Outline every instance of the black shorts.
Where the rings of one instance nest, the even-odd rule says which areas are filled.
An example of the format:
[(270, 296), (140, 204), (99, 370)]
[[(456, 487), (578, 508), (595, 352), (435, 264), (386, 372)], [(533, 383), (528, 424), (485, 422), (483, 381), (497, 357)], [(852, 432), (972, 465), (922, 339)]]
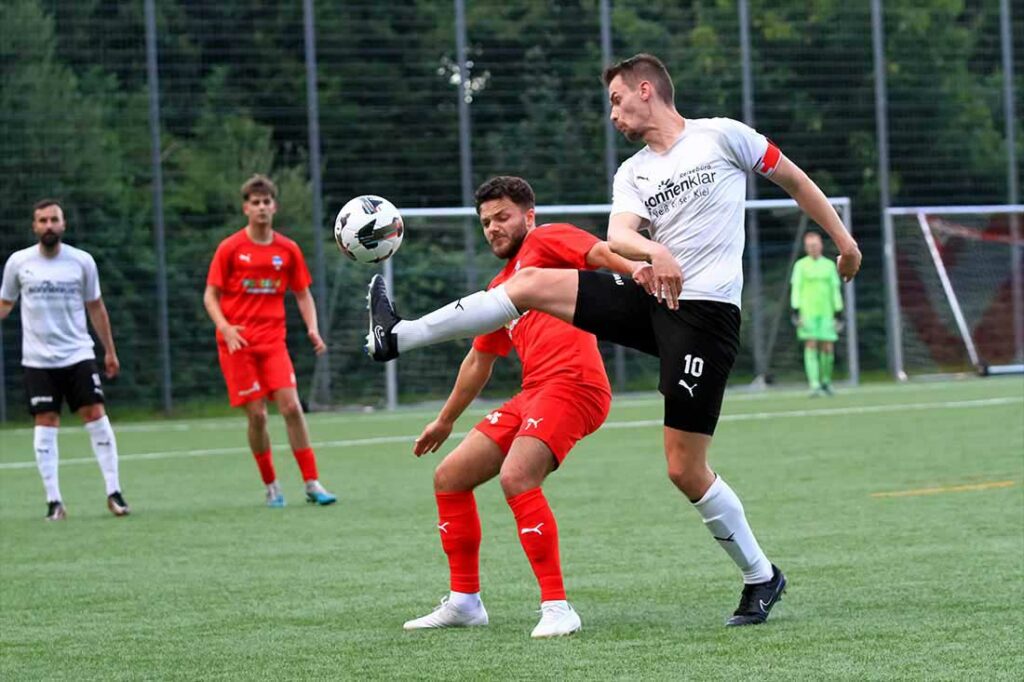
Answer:
[(76, 413), (81, 407), (105, 402), (98, 367), (94, 358), (65, 367), (59, 368), (43, 368), (23, 367), (27, 404), (30, 414), (35, 415), (47, 412), (61, 412), (62, 402), (66, 401), (70, 410)]
[(629, 347), (660, 358), (660, 375), (659, 390), (665, 397), (664, 425), (684, 431), (713, 435), (719, 417), (726, 384), (738, 351), (741, 314), (738, 307), (729, 303), (701, 300), (680, 300), (678, 310), (671, 310), (626, 276), (598, 272), (580, 271), (578, 292), (573, 324), (603, 340)]

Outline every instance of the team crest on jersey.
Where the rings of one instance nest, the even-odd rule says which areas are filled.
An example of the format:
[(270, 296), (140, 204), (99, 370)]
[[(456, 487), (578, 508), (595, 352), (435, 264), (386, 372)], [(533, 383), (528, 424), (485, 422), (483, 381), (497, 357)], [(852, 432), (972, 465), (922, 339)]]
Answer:
[(283, 266), (284, 263), (282, 258), (276, 254), (272, 257), (271, 262), (275, 270), (280, 270)]

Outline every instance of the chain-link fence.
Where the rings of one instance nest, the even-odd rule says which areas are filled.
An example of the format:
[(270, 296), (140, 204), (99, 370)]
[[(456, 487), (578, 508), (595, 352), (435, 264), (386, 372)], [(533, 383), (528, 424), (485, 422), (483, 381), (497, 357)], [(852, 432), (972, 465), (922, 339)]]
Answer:
[[(495, 172), (528, 177), (543, 203), (607, 203), (609, 172), (636, 149), (609, 130), (600, 72), (604, 63), (645, 50), (661, 56), (674, 74), (679, 109), (686, 117), (727, 116), (747, 120), (771, 137), (831, 195), (850, 197), (866, 264), (857, 284), (862, 364), (867, 371), (887, 366), (879, 215), (889, 205), (1014, 203), (1020, 174), (1024, 12), (1008, 0), (874, 0), (867, 2), (588, 0), (541, 3), (530, 0), (429, 0), (401, 3), (288, 1), (195, 3), (183, 0), (7, 0), (0, 7), (0, 257), (30, 244), (31, 205), (45, 195), (62, 199), (70, 227), (66, 239), (96, 256), (124, 371), (111, 399), (156, 408), (203, 399), (224, 400), (211, 326), (200, 303), (207, 265), (217, 242), (244, 224), (237, 187), (253, 172), (270, 173), (281, 187), (278, 227), (301, 244), (313, 269), (321, 315), (331, 318), (331, 403), (380, 403), (380, 369), (360, 357), (362, 323), (349, 325), (346, 310), (360, 303), (367, 272), (336, 258), (327, 226), (335, 209), (356, 193), (381, 193), (403, 207), (464, 205), (470, 190)], [(410, 247), (399, 255), (403, 297), (420, 289), (440, 295), (482, 286), (496, 265), (479, 240), (474, 220), (455, 224), (420, 256)], [(4, 404), (8, 414), (20, 414), (20, 331), (17, 311), (1, 327)], [(766, 268), (757, 299), (767, 299), (793, 236), (752, 221), (750, 238)], [(290, 346), (304, 386), (312, 380), (314, 362), (294, 309), (289, 307)], [(442, 378), (425, 372), (422, 385), (405, 382), (410, 400), (446, 393), (459, 351), (454, 344)], [(783, 196), (773, 184), (760, 180), (751, 188), (760, 199)], [(628, 388), (644, 373), (627, 362), (619, 369)], [(758, 321), (767, 335), (773, 318), (767, 310)], [(791, 347), (780, 333), (777, 354)]]

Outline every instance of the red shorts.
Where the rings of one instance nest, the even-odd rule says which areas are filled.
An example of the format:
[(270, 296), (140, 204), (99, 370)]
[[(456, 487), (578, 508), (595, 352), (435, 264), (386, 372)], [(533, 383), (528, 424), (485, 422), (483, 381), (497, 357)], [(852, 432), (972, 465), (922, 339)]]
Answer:
[(549, 384), (519, 393), (503, 405), (487, 414), (474, 428), (499, 445), (503, 453), (507, 454), (515, 438), (522, 436), (534, 437), (544, 442), (560, 464), (575, 444), (584, 437), (597, 430), (607, 418), (611, 402), (611, 394), (598, 388), (568, 384)]
[(218, 344), (220, 366), (226, 382), (231, 406), (237, 407), (272, 394), (279, 389), (296, 387), (296, 379), (292, 363), (285, 343), (244, 347), (232, 353), (228, 353), (226, 345)]

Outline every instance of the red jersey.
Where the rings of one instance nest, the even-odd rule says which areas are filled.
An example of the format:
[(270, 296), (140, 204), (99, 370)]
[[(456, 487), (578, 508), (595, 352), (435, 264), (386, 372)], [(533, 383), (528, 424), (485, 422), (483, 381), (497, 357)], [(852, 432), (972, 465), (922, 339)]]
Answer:
[[(474, 338), (473, 347), (479, 351), (505, 356), (513, 346), (522, 362), (522, 389), (527, 390), (552, 380), (600, 388), (610, 393), (610, 386), (595, 336), (545, 313), (529, 311), (500, 330)], [(550, 224), (537, 227), (527, 234), (517, 254), (491, 282), (488, 288), (496, 287), (523, 267), (563, 268), (581, 270), (595, 269), (587, 265), (586, 256), (599, 240), (592, 235), (570, 224)]]
[[(308, 288), (312, 281), (300, 248), (294, 241), (275, 231), (270, 244), (259, 244), (251, 240), (244, 228), (220, 242), (208, 271), (207, 284), (218, 287), (221, 291), (220, 305), (229, 324), (245, 326), (241, 334), (252, 346), (284, 342), (286, 333), (284, 298), (286, 291), (300, 292)], [(217, 337), (218, 343), (224, 343), (219, 331)]]

